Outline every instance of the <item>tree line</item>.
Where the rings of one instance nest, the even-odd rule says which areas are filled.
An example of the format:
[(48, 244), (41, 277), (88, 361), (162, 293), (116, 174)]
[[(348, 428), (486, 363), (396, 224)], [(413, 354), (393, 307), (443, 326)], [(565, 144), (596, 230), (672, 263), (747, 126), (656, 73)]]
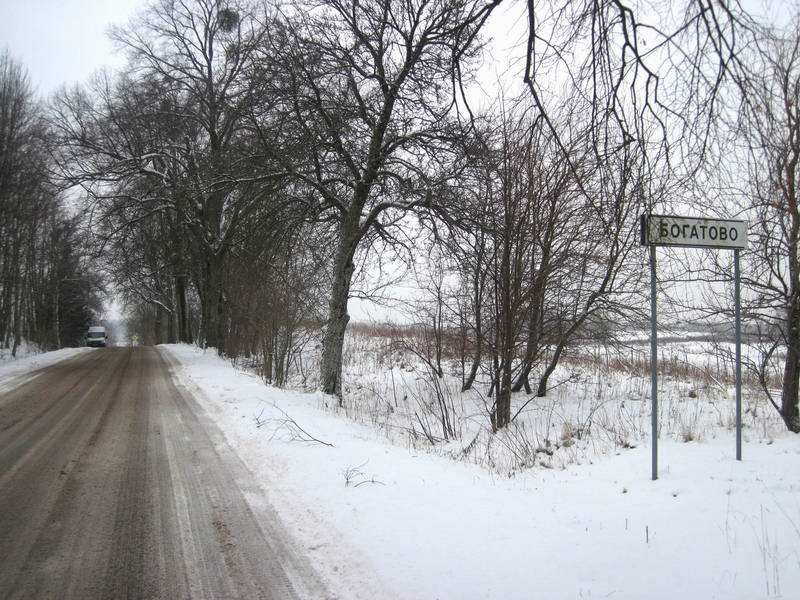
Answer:
[(14, 356), (24, 340), (46, 349), (82, 344), (86, 329), (102, 310), (102, 282), (98, 273), (91, 268), (87, 239), (78, 217), (64, 208), (64, 193), (52, 175), (53, 162), (49, 150), (49, 132), (45, 108), (36, 98), (25, 69), (5, 51), (0, 56), (0, 241), (0, 344)]
[[(564, 0), (544, 6), (529, 1), (521, 15), (527, 19), (517, 95), (500, 95), (489, 105), (473, 100), (487, 55), (486, 30), (502, 0), (318, 0), (276, 3), (241, 0), (156, 0), (111, 35), (128, 58), (126, 67), (56, 94), (25, 138), (43, 130), (41, 190), (12, 193), (2, 178), (3, 283), (0, 316), (7, 339), (60, 328), (37, 312), (37, 267), (66, 255), (50, 246), (65, 243), (80, 261), (83, 234), (89, 236), (96, 269), (125, 300), (148, 342), (194, 341), (230, 356), (260, 357), (266, 378), (283, 384), (293, 351), (316, 327), (322, 327), (319, 388), (342, 398), (342, 351), (354, 287), (390, 254), (412, 258), (423, 247), (435, 248), (442, 277), (456, 278), (462, 293), (446, 299), (435, 284), (430, 319), (436, 336), (459, 332), (466, 390), (480, 372), (489, 374), (491, 426), (500, 430), (512, 421), (511, 393), (521, 390), (545, 396), (555, 368), (570, 345), (607, 335), (610, 326), (634, 322), (644, 298), (637, 218), (654, 207), (709, 209), (698, 193), (699, 181), (721, 181), (727, 142), (735, 144), (739, 194), (721, 194), (723, 210), (751, 220), (754, 239), (746, 263), (754, 303), (745, 318), (769, 320), (774, 347), (763, 364), (783, 355), (782, 395), (775, 403), (791, 430), (800, 430), (797, 408), (800, 361), (798, 226), (793, 159), (797, 32), (761, 24), (736, 3), (687, 0), (681, 10), (653, 16), (615, 1)], [(81, 191), (80, 228), (61, 209), (59, 190)], [(47, 266), (48, 286), (78, 280)], [(8, 170), (27, 185), (37, 180), (12, 166)], [(9, 210), (16, 197), (26, 199), (19, 215)]]

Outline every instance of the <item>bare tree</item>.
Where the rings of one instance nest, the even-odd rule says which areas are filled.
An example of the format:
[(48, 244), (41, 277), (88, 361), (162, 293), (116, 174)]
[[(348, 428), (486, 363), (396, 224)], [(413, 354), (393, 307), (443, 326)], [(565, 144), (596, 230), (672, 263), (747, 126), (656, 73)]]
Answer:
[(453, 175), (448, 139), (459, 135), (448, 118), (454, 104), (448, 87), (456, 58), (466, 57), (468, 41), (462, 34), (461, 25), (472, 18), (473, 3), (465, 0), (398, 3), (387, 0), (360, 2), (331, 0), (296, 4), (285, 30), (276, 33), (267, 59), (276, 60), (277, 70), (273, 77), (285, 88), (281, 129), (287, 147), (299, 148), (282, 166), (292, 174), (300, 196), (306, 199), (308, 213), (337, 224), (338, 232), (333, 252), (330, 294), (320, 370), (322, 391), (341, 395), (341, 351), (348, 318), (347, 306), (354, 270), (354, 258), (364, 239), (373, 232), (391, 241), (391, 228), (404, 212), (431, 204), (437, 188)]
[[(800, 410), (798, 406), (800, 379), (800, 204), (800, 170), (800, 31), (796, 18), (788, 31), (775, 31), (761, 48), (759, 75), (748, 78), (748, 93), (742, 105), (738, 127), (739, 156), (746, 156), (746, 186), (736, 198), (742, 213), (750, 218), (749, 249), (744, 255), (744, 284), (749, 291), (745, 316), (769, 343), (764, 348), (763, 359), (756, 365), (762, 387), (790, 430), (800, 433)], [(773, 363), (783, 353), (780, 399), (775, 399), (771, 390), (769, 372)]]
[(56, 100), (54, 121), (61, 133), (62, 163), (69, 183), (85, 185), (99, 218), (107, 221), (103, 235), (108, 239), (160, 213), (174, 243), (169, 254), (184, 337), (186, 273), (191, 271), (202, 309), (201, 334), (203, 342), (223, 352), (225, 311), (224, 267), (238, 229), (270, 194), (280, 174), (270, 172), (262, 157), (255, 165), (242, 124), (254, 101), (263, 102), (254, 72), (254, 52), (263, 39), (265, 27), (245, 2), (223, 3), (213, 0), (176, 1), (162, 0), (151, 5), (129, 27), (114, 29), (113, 38), (128, 51), (130, 62), (126, 74), (115, 80), (100, 77), (90, 91), (77, 90), (64, 93)]
[[(472, 285), (475, 301), (459, 305), (475, 313), (459, 319), (476, 322), (475, 362), (465, 382), (471, 385), (481, 362), (490, 375), (490, 418), (495, 432), (512, 421), (511, 393), (525, 387), (530, 394), (528, 379), (532, 372), (539, 377), (535, 395), (544, 396), (565, 350), (579, 339), (589, 324), (629, 311), (640, 300), (640, 271), (636, 254), (638, 214), (659, 194), (649, 187), (649, 172), (632, 146), (621, 144), (599, 160), (579, 117), (566, 110), (564, 121), (574, 133), (568, 164), (557, 141), (536, 109), (522, 103), (515, 109), (504, 109), (497, 117), (486, 117), (479, 134), (481, 151), (475, 153), (461, 177), (460, 187), (471, 190), (461, 208), (462, 221), (450, 220), (452, 235), (442, 239), (453, 261), (462, 265), (463, 283)], [(485, 361), (479, 350), (487, 347)]]
[(102, 284), (95, 270), (88, 264), (80, 219), (66, 216), (59, 191), (51, 182), (48, 146), (50, 134), (43, 117), (43, 109), (31, 89), (25, 69), (6, 52), (0, 55), (0, 343), (15, 355), (24, 339), (46, 348), (80, 344), (86, 328), (99, 309)]

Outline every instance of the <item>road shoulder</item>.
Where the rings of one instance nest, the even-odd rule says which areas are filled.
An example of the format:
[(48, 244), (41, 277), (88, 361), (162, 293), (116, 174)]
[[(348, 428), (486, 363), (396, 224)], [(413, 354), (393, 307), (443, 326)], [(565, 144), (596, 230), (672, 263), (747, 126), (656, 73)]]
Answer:
[(0, 394), (8, 393), (19, 386), (32, 380), (41, 374), (48, 368), (64, 361), (76, 359), (89, 352), (96, 352), (97, 349), (80, 347), (76, 348), (63, 348), (58, 350), (33, 354), (17, 358), (7, 357), (0, 361)]
[(186, 406), (204, 429), (212, 443), (215, 451), (226, 467), (232, 480), (242, 493), (264, 537), (275, 551), (281, 570), (289, 579), (294, 590), (300, 598), (317, 599), (337, 597), (331, 594), (301, 545), (284, 522), (272, 501), (275, 493), (265, 488), (269, 483), (259, 479), (231, 446), (224, 433), (206, 410), (212, 403), (200, 387), (191, 384), (186, 378), (179, 358), (161, 346), (158, 350), (169, 368), (174, 386), (185, 402)]

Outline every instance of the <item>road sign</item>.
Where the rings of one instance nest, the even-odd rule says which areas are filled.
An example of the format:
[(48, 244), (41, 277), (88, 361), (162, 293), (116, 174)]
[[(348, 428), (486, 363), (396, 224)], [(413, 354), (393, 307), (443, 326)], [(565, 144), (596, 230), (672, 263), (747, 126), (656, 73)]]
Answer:
[(742, 461), (741, 353), (740, 250), (747, 248), (747, 221), (712, 219), (646, 214), (641, 216), (640, 231), (642, 245), (649, 246), (649, 256), (651, 283), (651, 472), (653, 481), (658, 478), (658, 382), (657, 359), (658, 352), (657, 333), (656, 272), (656, 247), (663, 246), (693, 247), (734, 250), (735, 355), (736, 365), (735, 376), (736, 426), (736, 459)]
[(641, 230), (642, 245), (715, 248), (720, 249), (746, 249), (748, 221), (717, 219), (696, 218), (665, 215), (642, 215)]

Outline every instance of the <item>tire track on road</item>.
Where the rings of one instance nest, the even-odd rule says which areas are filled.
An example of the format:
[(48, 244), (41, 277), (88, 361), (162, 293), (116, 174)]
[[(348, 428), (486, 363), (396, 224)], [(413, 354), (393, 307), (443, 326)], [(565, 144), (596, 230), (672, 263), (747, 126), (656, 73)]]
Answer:
[[(297, 552), (275, 516), (264, 511), (263, 492), (193, 397), (174, 384), (163, 356), (154, 348), (110, 348), (51, 367), (33, 380), (0, 397), (0, 481), (0, 598), (259, 598), (270, 599), (323, 598), (327, 595), (312, 570)], [(261, 508), (254, 514), (244, 495), (255, 495)]]

